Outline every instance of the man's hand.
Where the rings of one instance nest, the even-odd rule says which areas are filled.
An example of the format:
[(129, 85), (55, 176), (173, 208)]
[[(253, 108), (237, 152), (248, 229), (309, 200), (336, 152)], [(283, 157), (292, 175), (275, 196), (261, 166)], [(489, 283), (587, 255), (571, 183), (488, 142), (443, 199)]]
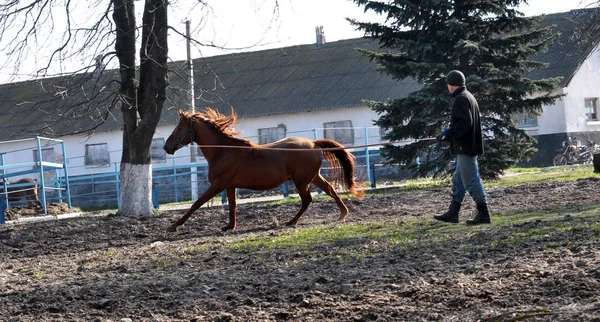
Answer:
[(442, 133), (435, 137), (439, 141), (446, 141), (447, 139), (446, 135), (448, 130), (448, 129), (446, 126), (442, 131)]

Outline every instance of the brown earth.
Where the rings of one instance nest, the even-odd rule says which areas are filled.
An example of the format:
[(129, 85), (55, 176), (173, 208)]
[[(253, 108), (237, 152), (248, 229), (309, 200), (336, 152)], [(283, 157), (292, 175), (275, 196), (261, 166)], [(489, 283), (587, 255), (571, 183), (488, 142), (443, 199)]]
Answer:
[[(42, 206), (16, 206), (5, 210), (5, 220), (9, 221), (16, 220), (27, 217), (37, 217), (45, 215)], [(58, 215), (73, 212), (69, 208), (67, 204), (63, 203), (51, 203), (46, 206), (46, 211), (47, 215), (55, 216)]]
[[(279, 237), (294, 233), (298, 229), (278, 225), (292, 218), (299, 204), (265, 205), (239, 205), (238, 230), (226, 234), (218, 229), (227, 222), (227, 211), (220, 207), (201, 209), (176, 234), (164, 231), (185, 211), (162, 213), (140, 221), (114, 215), (94, 216), (0, 228), (0, 321), (478, 321), (600, 321), (600, 211), (600, 183), (597, 177), (570, 182), (551, 182), (487, 189), (494, 221), (500, 223), (503, 215), (516, 212), (529, 213), (551, 209), (562, 214), (554, 221), (533, 219), (525, 223), (471, 227), (468, 234), (443, 244), (429, 239), (428, 231), (445, 231), (457, 226), (435, 222), (429, 217), (446, 209), (449, 199), (449, 188), (437, 188), (399, 193), (388, 192), (346, 202), (351, 211), (347, 223), (375, 223), (370, 232), (389, 226), (410, 224), (416, 218), (422, 218), (411, 236), (396, 236), (412, 242), (393, 244), (372, 238), (351, 238), (305, 247), (258, 248), (249, 251), (228, 247), (244, 238), (272, 237), (275, 246)], [(316, 199), (297, 227), (334, 227), (333, 232), (341, 231), (344, 225), (335, 222), (338, 212), (332, 199)], [(557, 229), (544, 233), (544, 227), (562, 222), (579, 223), (577, 230)], [(599, 215), (578, 217), (560, 209), (589, 209)], [(469, 200), (462, 211), (462, 222), (472, 214), (475, 206)], [(538, 238), (513, 239), (521, 232), (530, 236), (537, 228), (541, 232)]]

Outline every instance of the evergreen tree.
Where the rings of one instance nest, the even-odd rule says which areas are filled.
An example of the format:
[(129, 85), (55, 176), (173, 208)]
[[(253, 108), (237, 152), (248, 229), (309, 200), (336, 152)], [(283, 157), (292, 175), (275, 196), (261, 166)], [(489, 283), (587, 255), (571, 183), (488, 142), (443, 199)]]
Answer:
[(467, 88), (477, 97), (482, 115), (482, 127), (484, 131), (485, 153), (479, 159), (481, 174), (483, 178), (496, 178), (506, 169), (528, 159), (535, 151), (535, 139), (516, 125), (510, 117), (524, 111), (533, 114), (540, 114), (543, 105), (553, 104), (562, 95), (555, 92), (560, 78), (535, 80), (525, 77), (526, 73), (546, 65), (529, 59), (533, 54), (544, 51), (556, 35), (552, 34), (551, 26), (541, 27), (538, 19), (525, 16), (515, 8), (525, 0), (407, 0), (383, 1), (353, 0), (357, 5), (386, 17), (386, 23), (369, 23), (348, 19), (357, 29), (365, 32), (365, 36), (378, 39), (381, 47), (380, 52), (358, 49), (377, 63), (377, 68), (397, 79), (414, 78), (422, 85), (422, 89), (403, 98), (391, 99), (385, 102), (367, 101), (368, 105), (380, 115), (376, 124), (387, 130), (387, 137), (391, 142), (415, 139), (414, 143), (401, 146), (385, 146), (381, 151), (389, 162), (402, 164), (415, 171), (416, 175), (445, 175), (453, 158), (446, 143), (418, 139), (437, 136), (449, 121), (451, 96), (445, 84), (445, 75), (452, 69), (461, 70), (467, 78)]

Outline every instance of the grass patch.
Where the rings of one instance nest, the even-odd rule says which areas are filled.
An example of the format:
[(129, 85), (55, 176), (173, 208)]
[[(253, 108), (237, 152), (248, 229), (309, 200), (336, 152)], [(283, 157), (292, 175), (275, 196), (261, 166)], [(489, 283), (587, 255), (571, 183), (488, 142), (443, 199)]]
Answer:
[(423, 181), (419, 180), (417, 181), (409, 180), (400, 186), (401, 191), (411, 191), (423, 189), (433, 188), (437, 188), (447, 186), (450, 182), (450, 178), (439, 180), (433, 180), (431, 179), (427, 181)]
[[(484, 187), (511, 186), (532, 183), (536, 183), (548, 181), (574, 181), (580, 179), (592, 177), (600, 178), (600, 174), (594, 173), (592, 165), (586, 165), (582, 166), (575, 166), (540, 168), (511, 168), (506, 171), (506, 175), (497, 180), (485, 180)], [(392, 182), (378, 182), (378, 189), (365, 189), (365, 195), (372, 196), (388, 195), (391, 193), (401, 193), (425, 189), (449, 187), (451, 184), (451, 176), (443, 179), (423, 178), (405, 180), (401, 182), (396, 181)], [(300, 198), (294, 195), (287, 198), (272, 201), (251, 203), (247, 203), (245, 207), (252, 207), (255, 205), (265, 205), (269, 206), (289, 204), (292, 203), (296, 204), (301, 202)], [(189, 205), (196, 200), (186, 200), (184, 201), (160, 204), (164, 206)], [(206, 205), (222, 205), (221, 194), (219, 194), (206, 203)], [(314, 201), (322, 198), (329, 199), (330, 197), (323, 193), (312, 196)], [(341, 193), (340, 197), (344, 199), (353, 197), (347, 193)], [(242, 200), (245, 196), (238, 196)], [(371, 187), (367, 183), (366, 188)], [(278, 195), (281, 195), (277, 187)], [(114, 209), (115, 212), (119, 209)]]
[(288, 249), (292, 248), (299, 251), (307, 251), (315, 248), (320, 249), (324, 247), (331, 248), (343, 248), (359, 246), (374, 241), (383, 242), (390, 245), (408, 243), (415, 239), (414, 230), (410, 228), (418, 222), (415, 220), (406, 220), (401, 222), (392, 224), (388, 223), (360, 223), (344, 225), (335, 224), (284, 231), (274, 236), (254, 236), (243, 239), (233, 243), (229, 247), (231, 250), (239, 252), (252, 252), (256, 251), (269, 252), (281, 249)]
[[(320, 253), (344, 257), (348, 259), (374, 256), (393, 247), (398, 250), (419, 250), (425, 252), (439, 247), (450, 248), (459, 253), (467, 253), (481, 249), (529, 243), (537, 243), (543, 247), (550, 248), (563, 245), (574, 235), (588, 240), (583, 242), (591, 242), (599, 239), (600, 223), (598, 204), (575, 209), (565, 208), (543, 211), (511, 213), (495, 216), (492, 224), (472, 227), (463, 224), (453, 225), (438, 223), (427, 217), (411, 217), (395, 222), (354, 223), (342, 225), (336, 224), (281, 231), (274, 235), (257, 235), (234, 241), (227, 246), (232, 251), (246, 253), (270, 254), (281, 251), (298, 252), (305, 255)], [(557, 243), (557, 239), (563, 240)]]
[[(188, 205), (193, 203), (198, 199), (193, 199), (195, 200), (184, 200), (176, 202), (166, 203), (162, 203), (159, 205), (164, 206), (169, 206)], [(219, 204), (219, 206), (222, 202), (222, 198), (220, 193), (214, 197), (212, 198), (207, 202), (204, 204)]]
[(90, 213), (91, 212), (110, 211), (118, 211), (118, 208), (108, 208), (96, 206), (92, 206), (90, 207), (72, 207), (71, 209), (75, 211), (76, 212), (86, 212)]
[[(269, 206), (277, 205), (281, 205), (293, 203), (301, 203), (301, 199), (300, 197), (292, 196), (278, 200), (270, 201), (262, 203), (263, 204)], [(326, 199), (331, 199), (331, 197), (330, 197), (324, 193), (321, 194), (313, 195), (313, 200)], [(339, 194), (340, 198), (344, 199), (350, 197), (350, 194)]]
[(511, 168), (507, 170), (507, 173), (523, 173), (534, 172), (538, 172), (542, 171), (542, 168), (537, 167), (534, 167), (530, 168)]
[[(511, 168), (507, 170), (504, 176), (497, 180), (486, 180), (483, 185), (486, 187), (512, 186), (532, 183), (537, 183), (555, 181), (574, 181), (591, 177), (600, 178), (600, 174), (593, 172), (593, 166), (589, 165), (583, 165), (581, 166), (553, 167), (547, 168)], [(391, 193), (399, 193), (432, 188), (439, 188), (451, 186), (451, 177), (440, 179), (424, 178), (413, 180), (407, 180), (401, 183), (396, 183), (397, 186), (380, 188), (375, 190), (368, 190), (364, 193), (371, 196), (384, 195)]]
[(593, 177), (600, 178), (600, 174), (594, 173), (592, 166), (585, 165), (585, 166), (553, 167), (554, 168), (541, 169), (538, 171), (524, 171), (510, 169), (506, 174), (514, 173), (518, 173), (518, 175), (507, 175), (502, 177), (498, 180), (492, 181), (487, 181), (483, 184), (487, 186), (511, 186), (529, 183), (536, 183), (550, 181), (574, 181), (580, 179)]

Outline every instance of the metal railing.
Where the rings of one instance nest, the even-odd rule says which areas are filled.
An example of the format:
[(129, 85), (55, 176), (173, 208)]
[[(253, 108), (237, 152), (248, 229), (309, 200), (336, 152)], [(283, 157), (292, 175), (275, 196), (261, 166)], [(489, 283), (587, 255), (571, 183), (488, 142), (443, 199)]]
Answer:
[[(61, 166), (65, 171), (55, 173), (55, 178), (45, 180), (42, 170), (40, 174), (44, 193), (47, 189), (56, 193), (44, 197), (43, 203), (52, 202), (63, 202), (66, 197), (69, 204), (84, 209), (109, 209), (115, 207), (120, 208), (120, 173), (119, 169), (120, 161), (112, 162), (109, 166), (99, 167), (80, 165), (68, 167), (74, 172), (81, 172), (79, 167), (88, 171), (99, 170), (95, 173), (70, 176), (66, 166), (67, 163), (78, 164), (87, 156), (75, 156), (67, 158), (63, 144), (62, 151), (63, 160)], [(199, 196), (193, 196), (194, 191), (203, 191), (209, 185), (207, 176), (208, 172), (208, 164), (201, 158), (196, 162), (190, 162), (190, 149), (181, 149), (181, 155), (168, 156), (164, 161), (153, 162), (152, 185), (153, 200), (154, 206), (158, 208), (161, 203), (183, 202), (193, 200)], [(360, 128), (347, 128), (353, 130), (354, 144), (346, 145), (348, 150), (355, 155), (357, 160), (355, 170), (373, 189), (377, 184), (377, 169), (384, 166), (373, 161), (380, 158), (378, 147), (371, 147), (353, 148), (353, 146), (360, 146), (369, 145), (370, 141), (381, 142), (379, 127), (362, 127)], [(325, 129), (312, 129), (299, 131), (287, 131), (286, 136), (301, 136), (313, 139), (322, 138)], [(285, 182), (279, 189), (272, 192), (287, 197), (290, 193), (290, 187)], [(108, 151), (112, 160), (119, 160), (121, 151), (117, 150)], [(258, 136), (243, 137), (250, 140), (258, 140)], [(61, 194), (66, 190), (66, 195)], [(40, 145), (37, 151), (41, 151)], [(225, 200), (223, 192), (222, 199)]]

